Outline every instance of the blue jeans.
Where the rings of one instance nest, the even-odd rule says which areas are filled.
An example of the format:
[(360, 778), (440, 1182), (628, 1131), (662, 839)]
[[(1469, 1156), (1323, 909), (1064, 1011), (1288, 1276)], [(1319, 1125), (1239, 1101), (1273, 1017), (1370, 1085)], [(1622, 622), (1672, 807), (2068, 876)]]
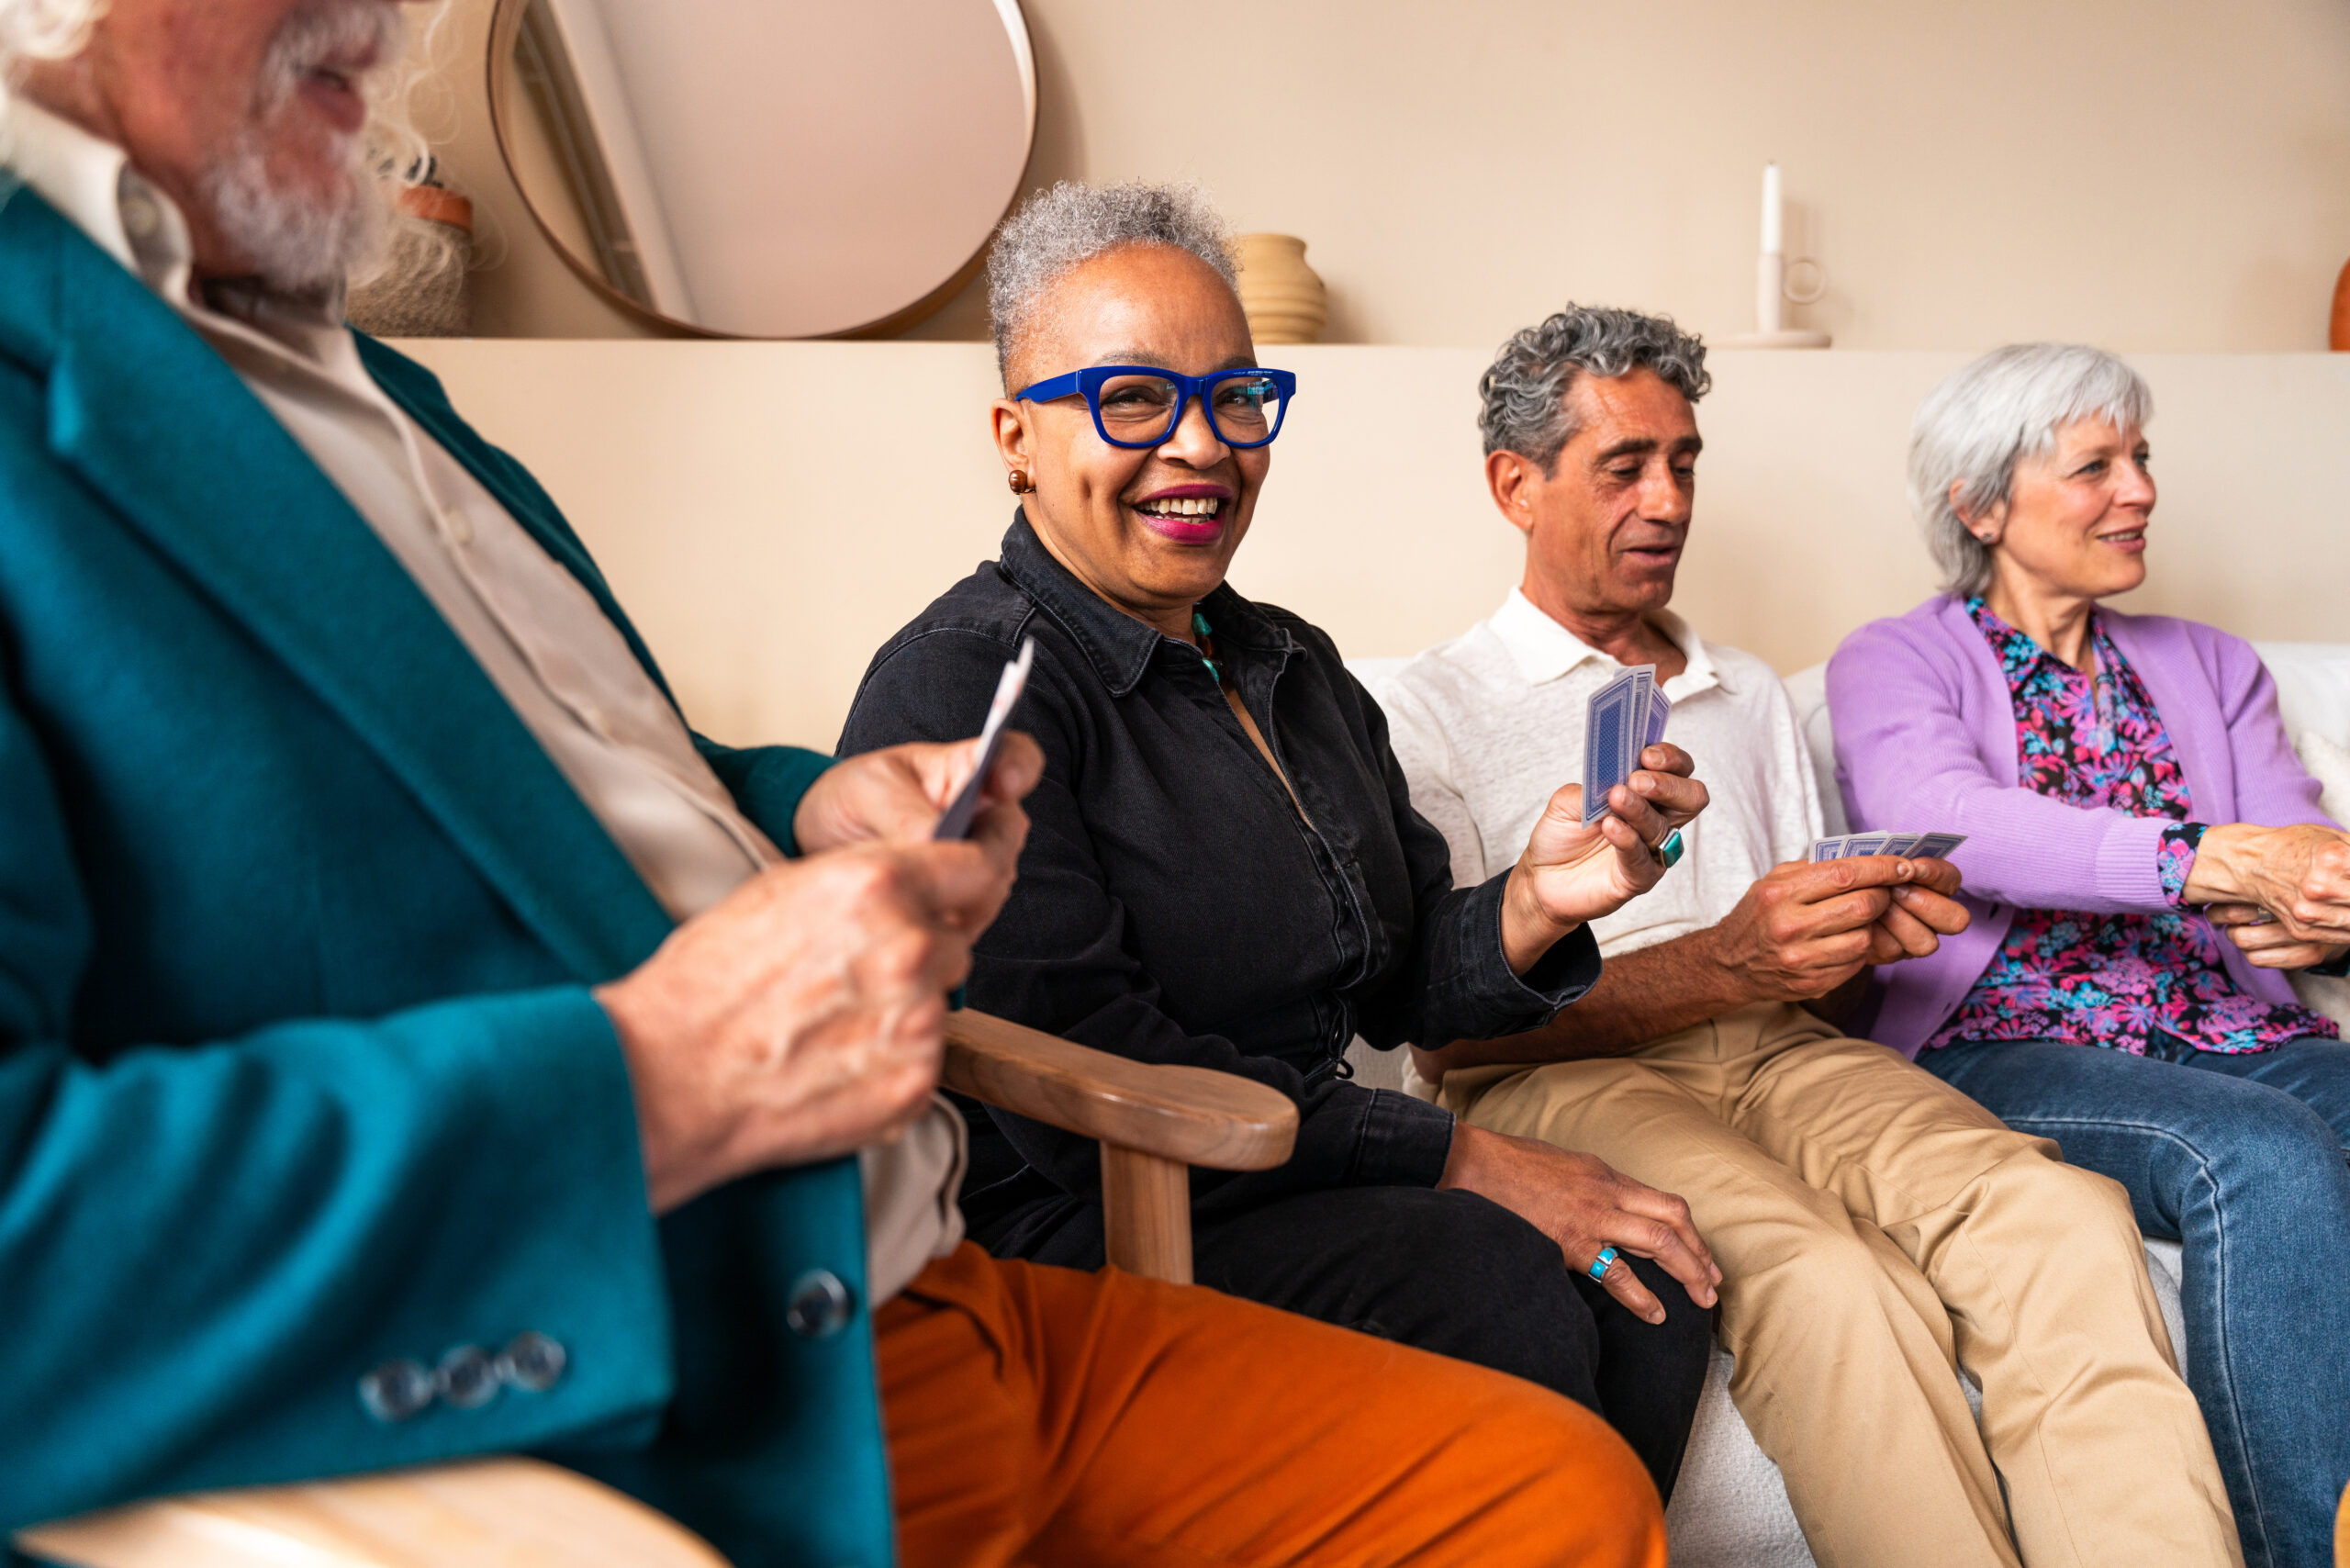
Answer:
[(2205, 1417), (2238, 1523), (2248, 1568), (2331, 1568), (2333, 1519), (2350, 1472), (2350, 1048), (2335, 1039), (2308, 1038), (2243, 1056), (2205, 1053), (2157, 1030), (2143, 1058), (2121, 1051), (2045, 1041), (1971, 1041), (1921, 1053), (1919, 1063), (2020, 1130), (2056, 1140), (2068, 1161), (2115, 1179), (2128, 1190), (2144, 1234), (2182, 1241), (2187, 1377)]

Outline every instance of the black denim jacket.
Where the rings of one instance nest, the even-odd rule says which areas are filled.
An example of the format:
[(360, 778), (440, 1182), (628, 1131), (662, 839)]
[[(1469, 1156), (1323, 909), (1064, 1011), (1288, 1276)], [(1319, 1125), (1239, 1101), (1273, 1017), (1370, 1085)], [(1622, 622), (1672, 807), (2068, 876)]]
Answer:
[[(1022, 513), (1003, 540), (1001, 563), (986, 563), (927, 608), (879, 651), (864, 678), (838, 748), (844, 756), (901, 742), (966, 739), (980, 725), (1004, 663), (1032, 633), (1037, 656), (1015, 724), (1042, 744), (1046, 771), (1026, 805), (1033, 825), (1010, 902), (978, 946), (967, 995), (972, 1006), (1131, 1058), (1240, 1072), (1290, 1094), (1302, 1113), (1294, 1156), (1283, 1169), (1244, 1175), (1193, 1173), (1203, 1218), (1292, 1193), (1351, 1184), (1434, 1185), (1452, 1137), (1450, 1114), (1402, 1094), (1347, 1083), (1342, 1052), (1358, 1031), (1377, 1047), (1502, 1035), (1538, 1027), (1595, 982), (1601, 963), (1587, 928), (1561, 942), (1521, 981), (1505, 965), (1498, 924), (1504, 877), (1455, 891), (1443, 837), (1414, 811), (1381, 713), (1318, 628), (1220, 586), (1201, 606), (1232, 679), (1295, 789), (1310, 826), (1236, 720), (1197, 651), (1121, 612), (1093, 594), (1046, 553)], [(1091, 1143), (1007, 1113), (968, 1106), (974, 1143), (964, 1206), (975, 1234), (1002, 1253), (1051, 1231), (1077, 1203), (1099, 1202), (1098, 1159)]]

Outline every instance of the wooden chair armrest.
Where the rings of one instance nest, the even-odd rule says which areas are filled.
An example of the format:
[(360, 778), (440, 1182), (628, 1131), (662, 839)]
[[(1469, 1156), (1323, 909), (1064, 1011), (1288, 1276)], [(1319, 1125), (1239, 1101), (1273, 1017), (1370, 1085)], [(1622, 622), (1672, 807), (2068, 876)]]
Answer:
[(1290, 1159), (1297, 1128), (1297, 1108), (1286, 1095), (1256, 1081), (1199, 1068), (1140, 1063), (1083, 1046), (972, 1009), (948, 1014), (944, 1079), (948, 1087), (990, 1103), (1113, 1147), (1181, 1163), (1227, 1170), (1254, 1170), (1277, 1167)]
[(1296, 1137), (1297, 1107), (1285, 1094), (1248, 1079), (1198, 1068), (1138, 1063), (966, 1008), (948, 1014), (944, 1081), (957, 1092), (1100, 1142), (1105, 1249), (1109, 1263), (1130, 1271), (1184, 1284), (1192, 1281), (1189, 1168), (1192, 1164), (1227, 1170), (1268, 1170), (1288, 1160)]
[(568, 1470), (533, 1460), (507, 1457), (320, 1482), (195, 1494), (157, 1499), (25, 1529), (15, 1536), (16, 1549), (39, 1559), (77, 1568), (728, 1568), (725, 1560), (698, 1535), (630, 1497)]

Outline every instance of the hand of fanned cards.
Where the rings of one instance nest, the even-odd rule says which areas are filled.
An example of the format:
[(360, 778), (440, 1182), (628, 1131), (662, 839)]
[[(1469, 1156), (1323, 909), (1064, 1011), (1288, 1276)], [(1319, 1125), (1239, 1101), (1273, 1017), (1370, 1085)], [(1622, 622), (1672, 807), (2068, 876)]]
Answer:
[(1005, 665), (980, 734), (977, 766), (941, 816), (932, 836), (935, 841), (958, 840), (969, 836), (986, 782), (995, 766), (1008, 731), (1008, 722), (1023, 694), (1035, 655), (1035, 638), (1024, 638), (1017, 656)]
[(1807, 859), (1816, 862), (1865, 856), (1886, 855), (1917, 858), (1945, 858), (1966, 840), (1965, 835), (1945, 833), (1868, 833), (1820, 839), (1812, 844)]
[(1642, 751), (1662, 740), (1673, 704), (1657, 685), (1653, 664), (1628, 667), (1592, 696), (1587, 708), (1583, 789), (1583, 822), (1586, 825), (1609, 812), (1608, 795), (1617, 785), (1627, 784), (1639, 767)]

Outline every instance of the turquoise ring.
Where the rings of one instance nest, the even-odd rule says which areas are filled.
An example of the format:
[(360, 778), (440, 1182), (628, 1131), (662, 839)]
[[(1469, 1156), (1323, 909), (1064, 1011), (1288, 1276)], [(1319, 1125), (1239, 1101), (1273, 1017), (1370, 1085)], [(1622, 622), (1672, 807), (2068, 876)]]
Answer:
[(1684, 856), (1684, 846), (1680, 830), (1676, 828), (1671, 832), (1663, 841), (1654, 848), (1653, 853), (1662, 867), (1669, 869), (1678, 863)]
[(1592, 1280), (1603, 1282), (1609, 1267), (1618, 1257), (1617, 1249), (1611, 1245), (1604, 1247), (1586, 1271)]

